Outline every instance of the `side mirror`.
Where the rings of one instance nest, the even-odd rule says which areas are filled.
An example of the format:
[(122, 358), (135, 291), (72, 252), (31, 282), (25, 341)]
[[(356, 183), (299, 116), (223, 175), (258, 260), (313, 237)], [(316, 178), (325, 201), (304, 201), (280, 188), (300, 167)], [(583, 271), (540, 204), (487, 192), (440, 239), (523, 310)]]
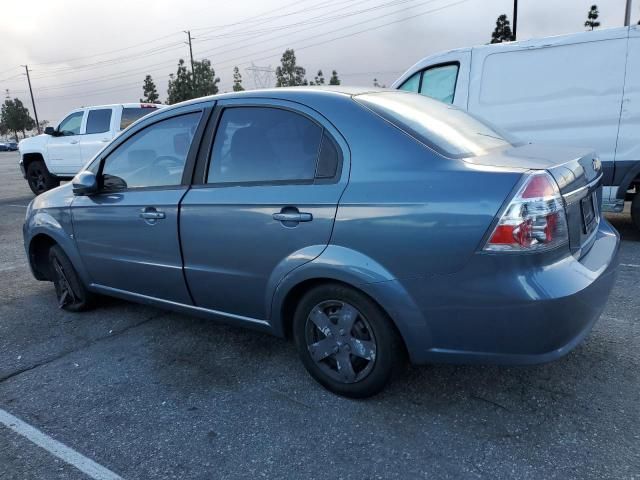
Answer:
[(47, 126), (44, 131), (44, 134), (48, 135), (55, 136), (56, 131), (54, 127), (48, 126)]
[(73, 194), (78, 196), (85, 195), (90, 195), (97, 192), (98, 188), (98, 184), (96, 175), (92, 172), (87, 170), (84, 170), (76, 175), (72, 181)]

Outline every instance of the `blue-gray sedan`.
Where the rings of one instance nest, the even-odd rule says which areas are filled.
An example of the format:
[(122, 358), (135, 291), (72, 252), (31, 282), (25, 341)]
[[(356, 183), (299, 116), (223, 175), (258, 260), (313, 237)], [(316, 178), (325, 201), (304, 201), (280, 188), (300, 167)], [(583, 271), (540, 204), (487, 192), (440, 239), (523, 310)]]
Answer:
[(592, 151), (520, 145), (493, 127), (449, 105), (407, 92), (300, 88), (233, 93), (195, 100), (163, 109), (140, 120), (104, 148), (72, 182), (38, 196), (28, 207), (24, 229), (25, 248), (35, 278), (54, 282), (59, 307), (73, 311), (86, 310), (100, 293), (293, 337), (308, 372), (326, 388), (345, 396), (364, 397), (380, 391), (405, 356), (417, 364), (432, 362), (527, 364), (550, 361), (564, 355), (584, 339), (601, 313), (611, 289), (617, 264), (619, 236), (600, 214), (602, 172), (599, 160)]

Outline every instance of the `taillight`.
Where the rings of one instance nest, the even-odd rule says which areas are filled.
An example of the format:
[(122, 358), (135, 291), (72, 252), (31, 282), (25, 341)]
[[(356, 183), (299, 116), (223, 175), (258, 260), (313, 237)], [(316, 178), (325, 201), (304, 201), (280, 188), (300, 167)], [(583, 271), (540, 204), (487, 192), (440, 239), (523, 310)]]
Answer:
[(527, 179), (508, 205), (484, 248), (485, 251), (535, 251), (549, 249), (568, 242), (568, 232), (564, 204), (557, 185), (549, 173), (543, 171), (529, 173)]

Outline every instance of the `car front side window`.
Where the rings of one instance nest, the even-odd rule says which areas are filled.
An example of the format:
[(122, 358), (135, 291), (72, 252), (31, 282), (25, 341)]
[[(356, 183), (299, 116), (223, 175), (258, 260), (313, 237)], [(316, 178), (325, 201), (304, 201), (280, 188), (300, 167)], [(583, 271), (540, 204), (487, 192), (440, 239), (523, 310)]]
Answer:
[(447, 103), (452, 104), (454, 98), (459, 66), (456, 64), (449, 64), (428, 69), (423, 72), (420, 88), (420, 93), (431, 98)]
[(180, 185), (187, 157), (193, 138), (201, 117), (201, 112), (194, 112), (162, 120), (147, 127), (132, 136), (114, 150), (106, 159), (102, 168), (102, 177), (103, 189), (109, 191), (131, 188), (138, 188)]
[(315, 176), (324, 129), (307, 117), (289, 110), (269, 107), (232, 107), (224, 110), (217, 130), (206, 183), (287, 182), (312, 181)]
[(84, 112), (76, 112), (69, 115), (60, 123), (57, 130), (63, 136), (68, 136), (79, 135), (83, 117)]

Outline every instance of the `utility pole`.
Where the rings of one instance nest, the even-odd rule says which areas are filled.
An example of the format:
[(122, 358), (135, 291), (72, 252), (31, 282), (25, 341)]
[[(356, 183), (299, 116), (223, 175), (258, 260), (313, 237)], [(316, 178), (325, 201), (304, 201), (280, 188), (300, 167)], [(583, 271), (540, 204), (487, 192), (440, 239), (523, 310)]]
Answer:
[(24, 65), (28, 82), (29, 89), (33, 108), (37, 130), (40, 135), (41, 131), (41, 130), (38, 118), (33, 92), (30, 80), (29, 70), (27, 65)]
[[(518, 11), (518, 0), (514, 0), (513, 15), (513, 23), (512, 36), (513, 41), (517, 41), (517, 25), (518, 15), (517, 17)], [(629, 2), (632, 0), (628, 0)]]
[(191, 69), (192, 77), (192, 85), (193, 91), (195, 94), (196, 88), (196, 82), (194, 68), (194, 64), (192, 46), (192, 39), (190, 31), (185, 31), (183, 32), (187, 34), (190, 54)]
[(626, 0), (625, 16), (625, 20), (624, 25), (626, 26), (630, 26), (631, 18), (631, 12), (632, 0)]

